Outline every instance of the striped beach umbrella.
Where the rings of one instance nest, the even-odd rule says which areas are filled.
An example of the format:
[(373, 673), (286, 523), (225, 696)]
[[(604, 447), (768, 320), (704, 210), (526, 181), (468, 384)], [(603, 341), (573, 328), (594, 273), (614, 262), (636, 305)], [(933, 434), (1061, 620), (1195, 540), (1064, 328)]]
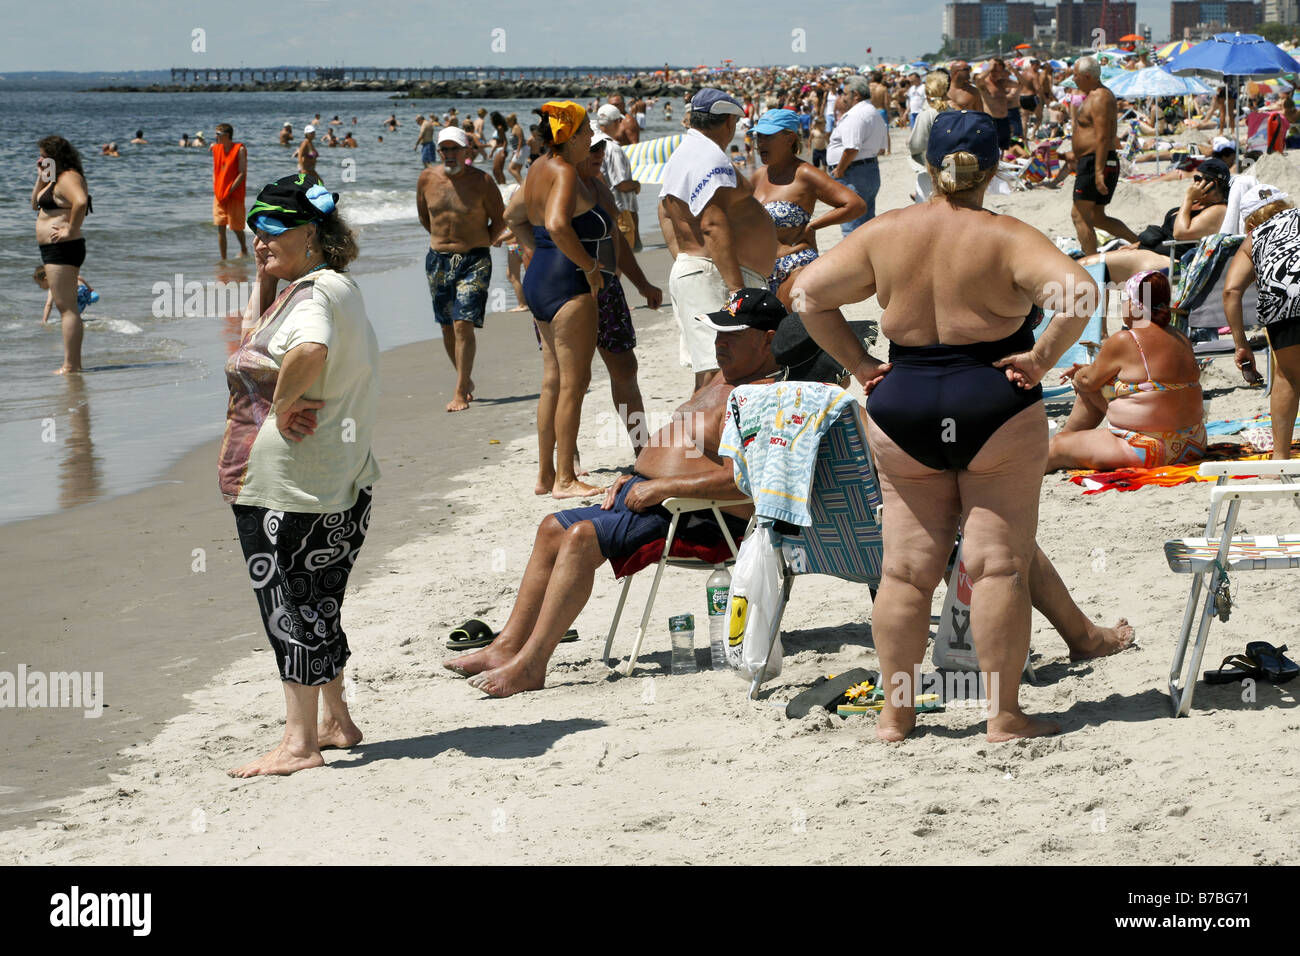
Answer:
[(1187, 40), (1179, 40), (1167, 44), (1159, 48), (1155, 51), (1155, 55), (1161, 59), (1168, 59), (1176, 55), (1183, 53), (1192, 48), (1194, 44)]
[(682, 133), (643, 141), (624, 147), (624, 152), (630, 162), (633, 179), (642, 184), (662, 184), (664, 167), (674, 149), (679, 145), (683, 138)]

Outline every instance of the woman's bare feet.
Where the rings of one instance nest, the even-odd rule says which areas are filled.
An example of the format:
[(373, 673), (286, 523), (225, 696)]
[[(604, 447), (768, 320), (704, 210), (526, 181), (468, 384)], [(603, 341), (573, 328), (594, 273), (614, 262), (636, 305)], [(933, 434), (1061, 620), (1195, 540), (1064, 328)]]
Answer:
[(555, 484), (555, 475), (554, 471), (547, 471), (539, 470), (538, 478), (534, 490), (534, 495), (541, 496), (550, 494)]
[(1113, 629), (1092, 625), (1085, 640), (1077, 644), (1071, 644), (1069, 660), (1075, 662), (1107, 656), (1118, 653), (1132, 646), (1135, 636), (1135, 629), (1122, 617)]
[(563, 484), (557, 480), (551, 490), (552, 497), (556, 499), (585, 498), (605, 495), (606, 489), (598, 487), (579, 481), (575, 477), (573, 481)]
[(245, 778), (260, 775), (289, 775), (298, 771), (323, 766), (324, 761), (319, 749), (304, 753), (294, 753), (283, 742), (273, 750), (249, 763), (227, 771), (230, 777)]
[(446, 406), (446, 411), (451, 412), (466, 410), (469, 406), (473, 399), (472, 393), (463, 395), (458, 392)]
[(525, 691), (542, 689), (545, 685), (545, 664), (535, 670), (516, 657), (509, 662), (500, 667), (481, 673), (469, 679), (470, 685), (494, 697), (503, 698)]
[(515, 651), (495, 644), (443, 662), (443, 667), (465, 677), (471, 677), (492, 669), (502, 667), (514, 657)]
[(988, 719), (987, 726), (987, 741), (993, 743), (1005, 742), (1015, 739), (1054, 735), (1061, 732), (1060, 726), (1052, 721), (1027, 715), (1022, 712), (1014, 714), (1003, 713)]
[(363, 738), (363, 733), (349, 718), (344, 723), (334, 718), (327, 718), (318, 725), (317, 731), (318, 745), (321, 749), (330, 748), (346, 749), (360, 743)]
[(915, 711), (896, 710), (889, 712), (882, 710), (877, 723), (876, 734), (879, 739), (886, 742), (900, 742), (906, 739), (915, 727)]

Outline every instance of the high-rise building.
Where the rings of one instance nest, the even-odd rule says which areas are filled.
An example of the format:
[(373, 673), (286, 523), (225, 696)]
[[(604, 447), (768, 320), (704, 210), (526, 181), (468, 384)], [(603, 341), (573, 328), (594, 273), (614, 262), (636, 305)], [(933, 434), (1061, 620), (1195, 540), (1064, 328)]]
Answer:
[(956, 0), (945, 5), (943, 17), (943, 34), (945, 41), (952, 45), (961, 56), (977, 55), (988, 47), (992, 38), (1005, 35), (1019, 36), (1029, 43), (1042, 33), (1042, 24), (1051, 22), (1051, 8), (1045, 3), (1026, 2), (1022, 0), (972, 0), (966, 3)]
[(1135, 32), (1137, 17), (1136, 3), (1131, 0), (1077, 0), (1059, 0), (1057, 7), (1057, 36), (1059, 41), (1071, 47), (1082, 47), (1113, 46), (1121, 37)]
[(1252, 0), (1174, 0), (1171, 4), (1170, 38), (1174, 40), (1204, 36), (1219, 32), (1254, 32), (1259, 24), (1264, 21), (1263, 4)]
[(1269, 23), (1276, 23), (1288, 25), (1300, 24), (1300, 0), (1264, 0), (1263, 7), (1263, 21)]

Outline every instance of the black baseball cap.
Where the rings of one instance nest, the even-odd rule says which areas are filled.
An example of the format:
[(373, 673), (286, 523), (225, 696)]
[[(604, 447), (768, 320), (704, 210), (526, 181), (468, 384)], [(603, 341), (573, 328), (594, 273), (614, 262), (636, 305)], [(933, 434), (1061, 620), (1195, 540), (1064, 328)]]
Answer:
[(731, 295), (726, 307), (720, 311), (696, 315), (695, 319), (718, 332), (736, 332), (751, 328), (767, 331), (776, 331), (789, 312), (777, 297), (767, 289), (753, 288), (742, 288)]
[(1215, 183), (1222, 194), (1227, 194), (1231, 178), (1231, 173), (1228, 167), (1222, 160), (1215, 158), (1210, 158), (1201, 163), (1195, 173)]
[(848, 372), (844, 367), (825, 352), (808, 333), (799, 315), (792, 313), (785, 317), (778, 328), (772, 344), (773, 355), (779, 363), (787, 368), (786, 381), (838, 383)]

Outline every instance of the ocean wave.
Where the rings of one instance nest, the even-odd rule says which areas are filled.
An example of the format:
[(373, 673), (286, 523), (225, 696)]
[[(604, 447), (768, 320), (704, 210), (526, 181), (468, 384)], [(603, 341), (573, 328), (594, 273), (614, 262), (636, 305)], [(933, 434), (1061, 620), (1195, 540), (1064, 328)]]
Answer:
[(371, 189), (351, 191), (342, 194), (340, 200), (340, 211), (349, 223), (355, 225), (368, 225), (386, 222), (403, 221), (415, 222), (418, 218), (414, 190)]
[(129, 320), (108, 318), (94, 319), (87, 317), (87, 322), (100, 330), (105, 330), (126, 335), (133, 335), (142, 333), (144, 329)]

